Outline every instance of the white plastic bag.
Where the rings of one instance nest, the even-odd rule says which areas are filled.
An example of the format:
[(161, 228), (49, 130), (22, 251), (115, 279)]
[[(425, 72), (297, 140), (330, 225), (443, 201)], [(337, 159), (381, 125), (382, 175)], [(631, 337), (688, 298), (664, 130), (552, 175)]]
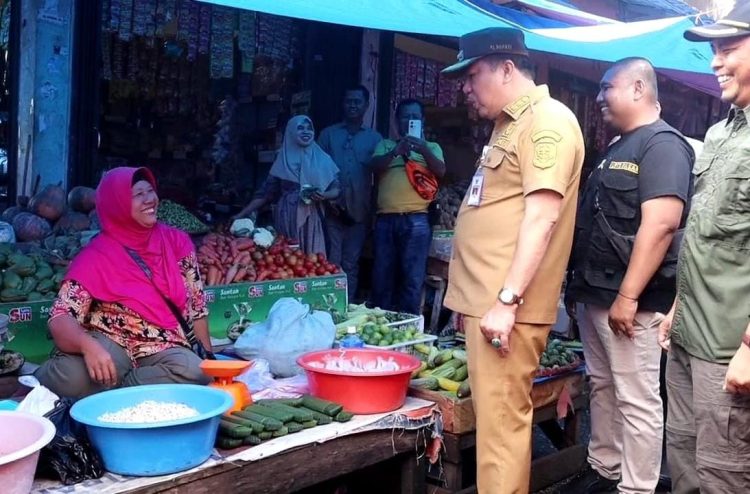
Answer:
[(307, 352), (331, 348), (335, 337), (335, 326), (329, 313), (321, 311), (310, 311), (309, 306), (291, 298), (282, 298), (272, 306), (266, 321), (248, 328), (235, 342), (235, 352), (244, 359), (263, 358), (269, 362), (271, 372), (278, 377), (288, 377), (301, 373), (296, 361), (299, 356)]
[(57, 395), (41, 384), (36, 379), (31, 376), (24, 376), (27, 380), (23, 384), (30, 383), (33, 388), (19, 404), (17, 410), (39, 416), (43, 416), (55, 408), (55, 404), (60, 399)]

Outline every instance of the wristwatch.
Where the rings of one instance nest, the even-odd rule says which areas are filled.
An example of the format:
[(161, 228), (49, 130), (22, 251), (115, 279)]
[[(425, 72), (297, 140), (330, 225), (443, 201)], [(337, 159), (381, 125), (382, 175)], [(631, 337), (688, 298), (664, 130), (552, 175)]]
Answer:
[(746, 333), (744, 333), (742, 339), (742, 343), (749, 347), (750, 347), (750, 334)]
[(497, 297), (499, 301), (505, 305), (521, 305), (524, 303), (524, 299), (520, 296), (514, 293), (511, 289), (507, 288), (502, 288), (499, 293)]

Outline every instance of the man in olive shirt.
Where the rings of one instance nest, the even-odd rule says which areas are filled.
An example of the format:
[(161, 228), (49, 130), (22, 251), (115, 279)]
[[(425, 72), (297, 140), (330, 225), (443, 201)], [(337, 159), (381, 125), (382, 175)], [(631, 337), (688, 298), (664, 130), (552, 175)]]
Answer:
[(444, 70), (464, 77), (463, 91), (480, 116), (496, 123), (458, 215), (445, 305), (462, 316), (469, 355), (469, 374), (477, 426), (477, 485), (479, 494), (528, 493), (531, 457), (532, 383), (551, 327), (556, 318), (561, 285), (572, 244), (578, 187), (584, 152), (582, 133), (575, 117), (567, 107), (550, 97), (547, 85), (536, 86), (521, 30), (491, 27), (460, 37), (459, 63)]
[(667, 368), (668, 413), (667, 422), (667, 454), (674, 492), (740, 493), (750, 491), (750, 339), (748, 298), (750, 294), (750, 128), (747, 123), (750, 112), (750, 2), (741, 0), (727, 16), (713, 24), (691, 28), (684, 34), (689, 41), (710, 41), (715, 55), (711, 64), (719, 82), (722, 100), (732, 104), (728, 118), (710, 128), (705, 139), (704, 148), (695, 165), (695, 192), (679, 259), (676, 301), (661, 326), (659, 339), (662, 346), (669, 349)]
[(318, 140), (322, 149), (329, 154), (339, 168), (339, 179), (341, 186), (341, 194), (330, 206), (326, 216), (327, 251), (329, 260), (335, 264), (340, 265), (346, 274), (349, 300), (355, 299), (358, 285), (359, 261), (368, 232), (371, 218), (373, 180), (370, 161), (376, 146), (382, 139), (381, 135), (373, 129), (364, 127), (363, 118), (369, 106), (370, 94), (366, 87), (360, 85), (345, 91), (343, 104), (344, 114), (344, 121), (323, 129)]

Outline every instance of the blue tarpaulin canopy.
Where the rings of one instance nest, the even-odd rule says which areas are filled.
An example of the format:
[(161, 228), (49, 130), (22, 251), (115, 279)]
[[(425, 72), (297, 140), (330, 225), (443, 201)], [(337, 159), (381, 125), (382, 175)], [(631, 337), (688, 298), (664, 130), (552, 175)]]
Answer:
[[(615, 23), (576, 27), (533, 29), (538, 26), (523, 25), (523, 18), (506, 19), (467, 0), (329, 0), (312, 2), (305, 0), (201, 0), (208, 3), (309, 20), (399, 32), (458, 37), (466, 33), (484, 28), (502, 26), (523, 28), (526, 33), (526, 42), (530, 49), (544, 52), (607, 62), (612, 62), (629, 56), (640, 56), (649, 59), (653, 65), (669, 76), (712, 94), (718, 93), (718, 85), (710, 69), (711, 49), (707, 43), (695, 43), (684, 40), (682, 33), (694, 24), (689, 17), (684, 17), (627, 23)], [(528, 3), (552, 4), (538, 1)]]

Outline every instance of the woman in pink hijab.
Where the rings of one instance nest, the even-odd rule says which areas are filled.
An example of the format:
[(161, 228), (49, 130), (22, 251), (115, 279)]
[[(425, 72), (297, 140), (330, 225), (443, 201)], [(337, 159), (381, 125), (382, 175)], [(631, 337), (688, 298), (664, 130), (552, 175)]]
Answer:
[(298, 115), (288, 121), (281, 149), (269, 172), (267, 180), (253, 199), (235, 218), (245, 217), (268, 204), (274, 204), (274, 226), (278, 233), (298, 242), (305, 253), (326, 253), (324, 233), (324, 202), (338, 197), (340, 190), (338, 179), (339, 169), (332, 159), (314, 140), (315, 134), (312, 122), (306, 115)]
[(207, 314), (194, 246), (185, 233), (158, 222), (156, 214), (159, 202), (156, 192), (156, 182), (149, 169), (121, 167), (111, 170), (102, 179), (96, 191), (97, 212), (103, 230), (79, 254), (73, 261), (50, 312), (48, 326), (56, 347), (52, 357), (39, 368), (35, 374), (41, 383), (60, 396), (79, 398), (111, 387), (166, 383), (206, 383), (210, 380), (199, 369), (200, 359), (192, 349), (185, 330), (191, 330), (205, 349), (211, 349), (206, 318)]

